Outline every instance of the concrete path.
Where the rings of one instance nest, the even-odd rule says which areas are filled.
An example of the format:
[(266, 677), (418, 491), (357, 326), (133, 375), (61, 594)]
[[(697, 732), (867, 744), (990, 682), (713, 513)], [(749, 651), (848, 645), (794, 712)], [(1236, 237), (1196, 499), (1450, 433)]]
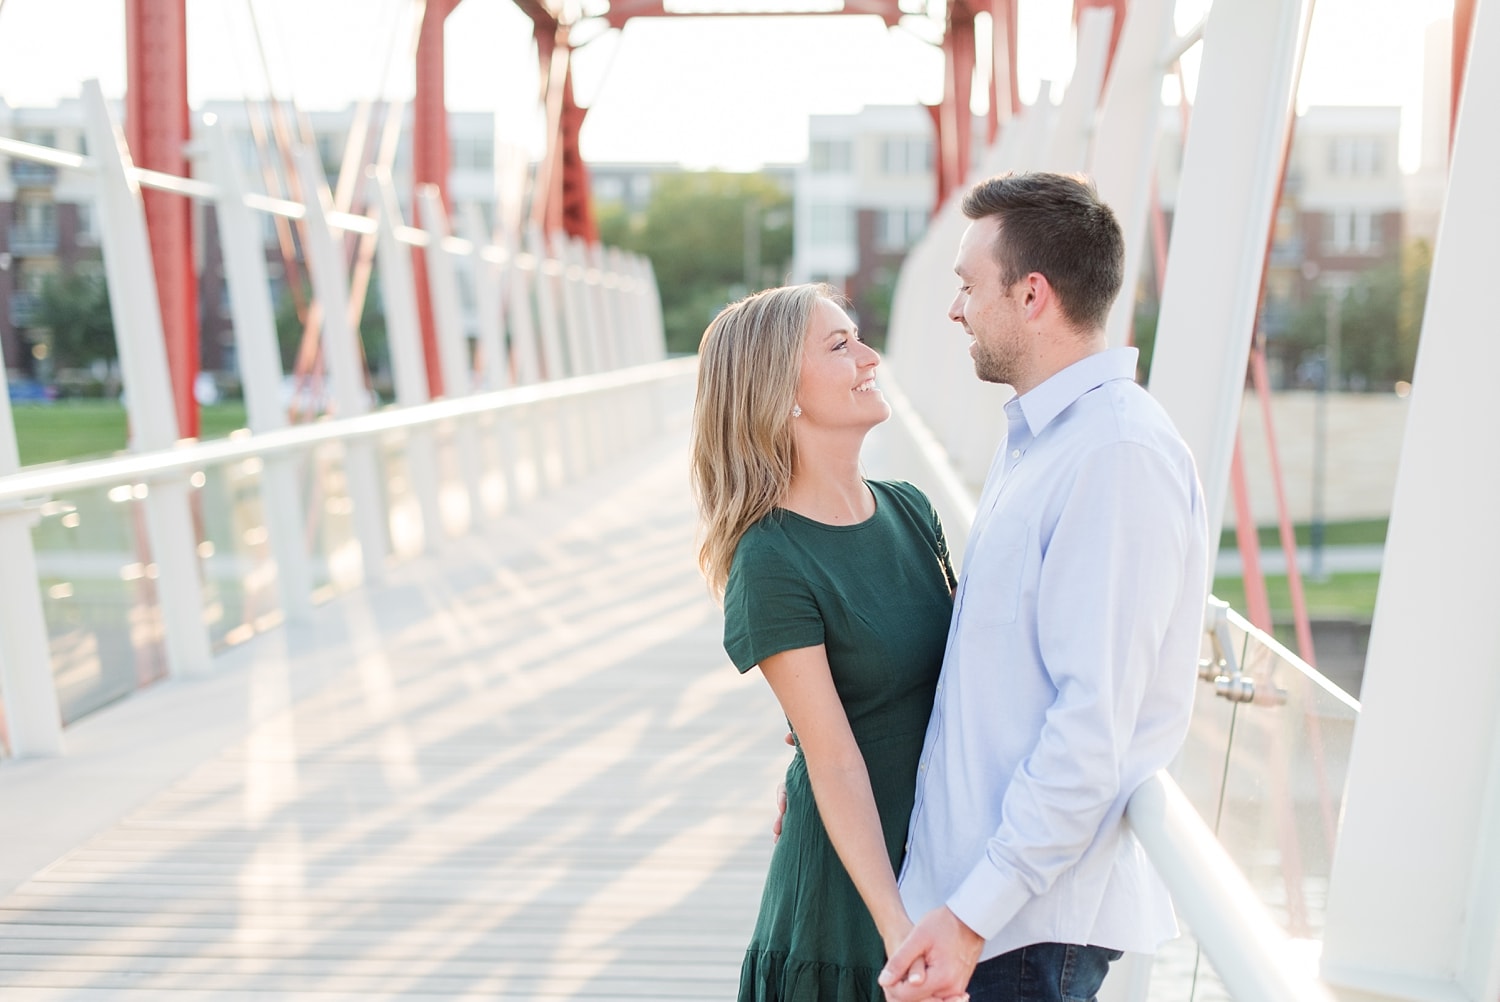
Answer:
[[(1321, 565), (1324, 573), (1377, 573), (1381, 568), (1383, 557), (1383, 545), (1326, 545), (1321, 555)], [(1237, 577), (1243, 575), (1243, 567), (1238, 550), (1226, 549), (1219, 552), (1215, 569), (1217, 576)], [(1285, 551), (1278, 549), (1262, 549), (1260, 556), (1263, 571), (1268, 574), (1285, 574), (1288, 566)], [(1305, 576), (1314, 571), (1317, 558), (1309, 547), (1300, 547), (1297, 552), (1298, 567)]]

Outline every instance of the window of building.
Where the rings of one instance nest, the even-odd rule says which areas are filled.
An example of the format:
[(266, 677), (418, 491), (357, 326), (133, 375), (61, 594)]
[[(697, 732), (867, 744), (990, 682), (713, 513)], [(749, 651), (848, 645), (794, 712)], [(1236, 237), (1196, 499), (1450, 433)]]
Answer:
[(845, 245), (851, 242), (854, 237), (853, 214), (849, 207), (842, 205), (815, 205), (811, 207), (810, 231), (809, 235), (811, 244), (820, 246)]
[(892, 176), (905, 176), (929, 173), (932, 169), (933, 155), (932, 143), (927, 138), (903, 137), (895, 137), (882, 140), (880, 145), (881, 169), (882, 173)]
[(878, 249), (886, 252), (904, 251), (917, 241), (925, 230), (927, 222), (926, 210), (899, 208), (878, 211), (875, 218), (875, 241)]
[(22, 239), (32, 241), (56, 241), (56, 204), (49, 200), (26, 199), (16, 203), (14, 210), (17, 235)]
[(1341, 177), (1376, 177), (1382, 174), (1384, 167), (1383, 149), (1379, 137), (1338, 137), (1333, 140), (1329, 148), (1329, 170), (1333, 175)]
[(494, 155), (493, 138), (485, 136), (460, 136), (453, 138), (451, 145), (452, 165), (453, 170), (492, 170), (494, 166)]
[(1332, 252), (1346, 254), (1375, 254), (1381, 249), (1380, 228), (1372, 212), (1368, 210), (1345, 210), (1336, 210), (1328, 216), (1328, 238), (1325, 245)]
[(77, 233), (77, 241), (84, 243), (97, 244), (99, 239), (95, 223), (94, 204), (87, 202), (76, 203)]
[(809, 166), (814, 173), (851, 173), (853, 159), (852, 144), (849, 140), (829, 139), (815, 139), (810, 142), (809, 155)]

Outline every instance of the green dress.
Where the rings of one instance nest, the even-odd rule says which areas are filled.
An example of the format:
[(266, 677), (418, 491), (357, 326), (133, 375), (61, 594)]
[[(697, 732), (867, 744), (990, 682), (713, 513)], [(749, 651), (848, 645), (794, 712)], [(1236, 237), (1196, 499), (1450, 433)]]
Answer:
[[(868, 481), (876, 501), (876, 514), (857, 525), (831, 526), (780, 509), (751, 526), (737, 546), (725, 592), (725, 650), (742, 673), (775, 653), (824, 643), (832, 677), (868, 771), (893, 869), (899, 871), (914, 794), (917, 768), (941, 664), (951, 612), (954, 577), (938, 517), (927, 497), (909, 483)], [(876, 927), (830, 842), (815, 805), (800, 745), (786, 773), (787, 809), (766, 880), (756, 927), (742, 969), (739, 1002), (880, 1002), (884, 996), (876, 981), (886, 955)]]

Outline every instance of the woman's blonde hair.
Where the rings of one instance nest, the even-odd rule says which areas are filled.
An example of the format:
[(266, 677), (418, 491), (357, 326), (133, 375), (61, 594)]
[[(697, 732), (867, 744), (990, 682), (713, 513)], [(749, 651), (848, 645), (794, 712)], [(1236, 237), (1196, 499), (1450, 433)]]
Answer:
[(708, 326), (702, 338), (692, 432), (691, 473), (702, 524), (699, 565), (714, 596), (722, 598), (734, 552), (745, 531), (781, 503), (791, 481), (794, 454), (792, 416), (806, 334), (818, 302), (837, 298), (832, 288), (819, 283), (767, 289), (725, 307)]

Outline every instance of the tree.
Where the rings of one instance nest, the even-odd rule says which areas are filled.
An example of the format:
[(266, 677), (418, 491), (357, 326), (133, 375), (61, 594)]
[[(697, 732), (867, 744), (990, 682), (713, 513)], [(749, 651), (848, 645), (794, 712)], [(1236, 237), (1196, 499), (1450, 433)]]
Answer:
[(1390, 389), (1397, 381), (1411, 381), (1430, 268), (1430, 254), (1424, 242), (1414, 242), (1395, 258), (1361, 274), (1342, 295), (1340, 303), (1330, 308), (1328, 290), (1321, 290), (1293, 312), (1285, 334), (1275, 347), (1289, 374), (1318, 372), (1306, 364), (1321, 359), (1328, 341), (1330, 309), (1336, 311), (1339, 323), (1338, 384), (1349, 389)]
[[(388, 336), (377, 272), (372, 274), (362, 308), (358, 334), (368, 370), (373, 374), (388, 372), (390, 364)], [(278, 343), (284, 372), (290, 373), (294, 370), (304, 330), (304, 326), (290, 294), (284, 291), (276, 302), (275, 323)]]
[(780, 283), (788, 270), (792, 248), (791, 196), (766, 175), (701, 172), (661, 175), (645, 212), (633, 219), (616, 206), (602, 207), (597, 218), (603, 242), (641, 253), (652, 262), (661, 296), (668, 351), (694, 352), (708, 322), (724, 304), (749, 291), (746, 284), (758, 287)]
[(117, 351), (107, 283), (102, 276), (79, 273), (54, 273), (46, 277), (41, 287), (33, 326), (49, 331), (50, 353), (56, 368), (85, 368), (98, 360), (109, 361), (116, 358)]

